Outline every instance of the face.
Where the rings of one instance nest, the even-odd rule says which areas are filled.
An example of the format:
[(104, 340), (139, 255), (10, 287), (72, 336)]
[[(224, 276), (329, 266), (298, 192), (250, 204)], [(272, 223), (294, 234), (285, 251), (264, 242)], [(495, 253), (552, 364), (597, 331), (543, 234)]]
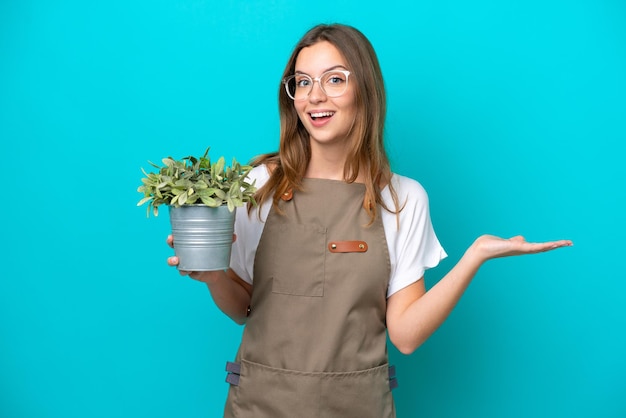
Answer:
[[(311, 140), (321, 144), (333, 144), (346, 141), (356, 118), (356, 111), (355, 88), (353, 80), (348, 79), (348, 88), (340, 97), (328, 97), (321, 89), (318, 82), (314, 82), (311, 92), (306, 99), (294, 101), (294, 106), (301, 121), (308, 132)], [(316, 78), (330, 69), (347, 70), (347, 63), (337, 48), (327, 41), (322, 41), (302, 49), (299, 53), (295, 63), (295, 74), (307, 74), (312, 78)]]

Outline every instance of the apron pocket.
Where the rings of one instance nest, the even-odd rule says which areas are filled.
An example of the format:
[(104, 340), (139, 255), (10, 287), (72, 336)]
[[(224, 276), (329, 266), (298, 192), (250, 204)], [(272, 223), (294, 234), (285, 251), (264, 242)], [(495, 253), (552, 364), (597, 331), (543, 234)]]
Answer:
[(326, 418), (336, 417), (363, 418), (367, 417), (386, 418), (395, 418), (395, 410), (389, 382), (389, 365), (385, 365), (362, 371), (337, 373), (324, 373), (321, 382), (321, 412), (319, 416)]
[(326, 229), (318, 225), (310, 224), (295, 224), (288, 226), (280, 224), (277, 238), (272, 242), (274, 258), (272, 269), (272, 292), (285, 295), (320, 297), (324, 295), (325, 260), (326, 252)]
[(241, 365), (241, 376), (238, 386), (231, 386), (233, 416), (239, 418), (291, 418), (295, 417), (310, 418), (319, 418), (320, 401), (319, 380), (316, 374), (303, 373), (269, 367), (264, 365), (242, 360)]
[(306, 418), (395, 418), (395, 410), (389, 384), (389, 368), (387, 364), (367, 370), (348, 372), (317, 372), (311, 373), (280, 369), (242, 360), (241, 365), (241, 378), (238, 385), (230, 387), (233, 416), (239, 418), (292, 418), (296, 416)]

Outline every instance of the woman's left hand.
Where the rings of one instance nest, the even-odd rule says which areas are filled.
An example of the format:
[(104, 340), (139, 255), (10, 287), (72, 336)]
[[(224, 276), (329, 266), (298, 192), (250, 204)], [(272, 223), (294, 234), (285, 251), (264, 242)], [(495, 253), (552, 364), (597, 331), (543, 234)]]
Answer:
[(483, 235), (477, 239), (471, 247), (483, 261), (495, 258), (528, 254), (532, 254), (550, 251), (559, 248), (573, 245), (572, 240), (563, 240), (535, 243), (528, 242), (521, 236), (517, 236), (507, 239), (502, 238), (490, 235)]

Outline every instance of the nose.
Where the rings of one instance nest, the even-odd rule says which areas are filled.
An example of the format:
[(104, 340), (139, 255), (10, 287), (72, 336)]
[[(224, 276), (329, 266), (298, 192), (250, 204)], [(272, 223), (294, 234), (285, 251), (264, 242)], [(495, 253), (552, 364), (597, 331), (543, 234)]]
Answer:
[(321, 86), (321, 81), (319, 80), (314, 80), (312, 84), (311, 90), (309, 93), (309, 98), (308, 96), (309, 101), (314, 103), (318, 103), (325, 100), (326, 99), (326, 95), (322, 89)]

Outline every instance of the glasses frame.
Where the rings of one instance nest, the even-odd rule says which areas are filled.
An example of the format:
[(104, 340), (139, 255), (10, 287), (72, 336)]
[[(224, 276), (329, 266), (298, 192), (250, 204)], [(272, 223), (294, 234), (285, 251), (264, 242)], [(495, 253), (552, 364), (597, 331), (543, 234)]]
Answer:
[[(313, 89), (315, 82), (317, 82), (322, 92), (328, 97), (339, 97), (343, 95), (347, 90), (349, 82), (349, 77), (352, 73), (348, 70), (328, 70), (323, 73), (318, 77), (313, 78), (307, 74), (295, 74), (284, 78), (283, 83), (288, 97), (295, 101), (298, 100), (306, 100), (310, 95)], [(324, 88), (321, 79), (329, 73), (341, 73), (345, 75), (345, 87), (344, 91), (340, 94), (336, 95), (329, 95)], [(304, 98), (297, 99), (290, 94), (289, 87), (289, 82), (298, 76), (308, 78), (311, 82), (310, 88), (307, 94)]]

